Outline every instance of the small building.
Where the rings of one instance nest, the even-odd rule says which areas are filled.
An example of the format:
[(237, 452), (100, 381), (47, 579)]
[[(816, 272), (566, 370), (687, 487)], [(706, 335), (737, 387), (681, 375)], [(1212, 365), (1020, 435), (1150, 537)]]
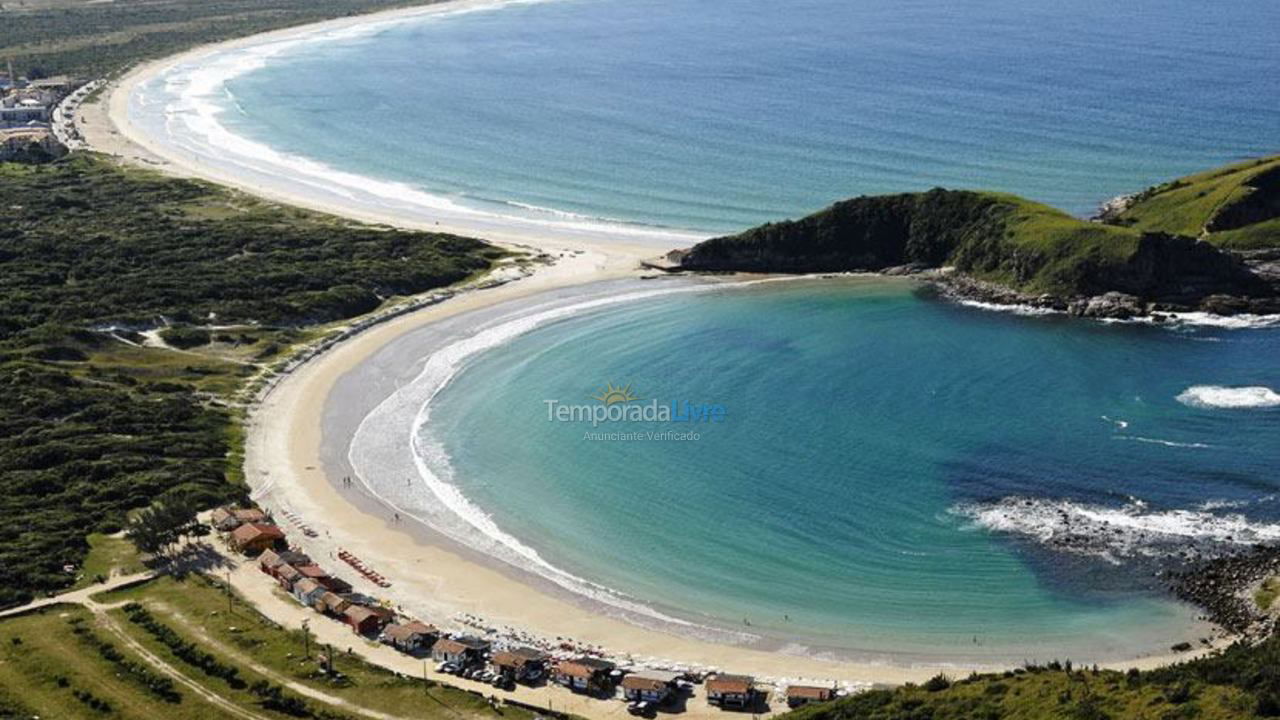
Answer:
[(391, 620), (392, 613), (382, 608), (351, 604), (343, 611), (342, 618), (352, 629), (356, 633), (362, 635), (375, 635)]
[(268, 549), (262, 552), (258, 558), (258, 567), (263, 573), (274, 576), (274, 572), (277, 566), (285, 562), (275, 550)]
[(415, 620), (407, 623), (389, 625), (383, 630), (382, 637), (383, 641), (400, 651), (412, 654), (426, 650), (432, 647), (440, 636), (439, 630), (433, 626)]
[(757, 700), (757, 692), (754, 687), (754, 678), (746, 675), (716, 674), (707, 678), (704, 685), (708, 703), (726, 709), (741, 709), (754, 706)]
[(548, 657), (545, 653), (536, 649), (527, 647), (495, 652), (490, 661), (491, 669), (496, 673), (517, 682), (533, 683), (544, 674)]
[(626, 675), (621, 682), (624, 698), (630, 701), (643, 701), (661, 705), (671, 697), (675, 689), (675, 682), (678, 677), (677, 673), (650, 670), (645, 670)]
[(614, 685), (611, 674), (615, 669), (615, 665), (607, 661), (590, 657), (582, 657), (559, 662), (552, 673), (552, 681), (573, 691), (595, 695), (611, 693)]
[(788, 687), (786, 695), (788, 706), (794, 709), (809, 704), (829, 701), (835, 697), (835, 690), (833, 686), (800, 685), (793, 685)]
[(214, 528), (220, 531), (229, 532), (246, 523), (265, 523), (270, 522), (265, 512), (257, 508), (236, 508), (222, 507), (214, 510), (211, 515), (211, 523)]
[(293, 566), (289, 564), (281, 564), (276, 567), (274, 575), (283, 589), (292, 592), (293, 585), (303, 578), (302, 574)]
[(318, 598), (313, 606), (317, 611), (335, 617), (341, 617), (347, 608), (352, 605), (351, 601), (332, 591), (327, 591)]
[(478, 638), (467, 636), (452, 638), (443, 638), (436, 641), (432, 648), (432, 658), (439, 662), (448, 662), (468, 666), (479, 663), (490, 646), (489, 642)]
[(285, 533), (277, 525), (262, 523), (246, 523), (236, 528), (231, 534), (229, 542), (232, 548), (246, 555), (256, 555), (267, 550), (274, 549), (285, 541)]
[(314, 579), (308, 578), (302, 578), (293, 584), (292, 594), (301, 604), (312, 607), (326, 591), (324, 587)]

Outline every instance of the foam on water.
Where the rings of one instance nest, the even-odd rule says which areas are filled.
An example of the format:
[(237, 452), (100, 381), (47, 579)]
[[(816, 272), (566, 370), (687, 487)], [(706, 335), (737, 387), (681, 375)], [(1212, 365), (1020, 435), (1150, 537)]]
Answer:
[[(1251, 314), (1223, 315), (1196, 311), (1160, 313), (1160, 318), (1149, 316), (1130, 318), (1097, 318), (1098, 322), (1109, 324), (1127, 324), (1152, 325), (1175, 329), (1202, 328), (1215, 328), (1231, 330), (1261, 329), (1280, 327), (1280, 314), (1264, 315)], [(964, 299), (957, 299), (959, 304), (981, 310), (1027, 316), (1066, 316), (1066, 311), (1045, 307), (1023, 304), (1006, 304)], [(1201, 341), (1216, 342), (1219, 338), (1194, 338)]]
[(1198, 442), (1182, 442), (1163, 439), (1128, 435), (1117, 435), (1113, 439), (1139, 442), (1180, 448), (1206, 449), (1215, 447), (1214, 445)]
[(1175, 398), (1181, 403), (1190, 407), (1220, 409), (1250, 409), (1280, 407), (1280, 394), (1268, 387), (1262, 386), (1230, 387), (1211, 385), (1198, 385), (1187, 388)]
[(1231, 546), (1280, 541), (1280, 525), (1253, 522), (1241, 514), (1215, 514), (1207, 504), (1194, 509), (1151, 510), (1146, 503), (1135, 499), (1120, 508), (1072, 501), (1014, 496), (987, 503), (962, 503), (951, 509), (953, 513), (972, 520), (975, 526), (991, 531), (1025, 537), (1058, 550), (1098, 557), (1117, 564), (1125, 557), (1172, 557), (1184, 552), (1189, 544), (1204, 543)]

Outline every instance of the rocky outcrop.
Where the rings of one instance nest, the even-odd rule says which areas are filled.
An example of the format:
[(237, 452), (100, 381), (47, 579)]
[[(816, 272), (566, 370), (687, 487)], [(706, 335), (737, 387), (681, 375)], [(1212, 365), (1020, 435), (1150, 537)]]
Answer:
[(1259, 545), (1247, 550), (1193, 564), (1185, 568), (1165, 573), (1170, 589), (1178, 598), (1204, 609), (1207, 619), (1232, 633), (1249, 638), (1267, 637), (1276, 627), (1276, 614), (1260, 611), (1250, 592), (1264, 579), (1280, 574), (1280, 547)]

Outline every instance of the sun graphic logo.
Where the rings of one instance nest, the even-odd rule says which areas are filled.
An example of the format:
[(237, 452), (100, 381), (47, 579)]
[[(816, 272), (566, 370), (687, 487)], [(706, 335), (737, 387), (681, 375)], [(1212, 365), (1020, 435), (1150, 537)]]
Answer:
[(633, 393), (630, 385), (615, 387), (612, 383), (608, 383), (605, 388), (593, 397), (605, 406), (631, 402), (637, 400), (638, 396)]

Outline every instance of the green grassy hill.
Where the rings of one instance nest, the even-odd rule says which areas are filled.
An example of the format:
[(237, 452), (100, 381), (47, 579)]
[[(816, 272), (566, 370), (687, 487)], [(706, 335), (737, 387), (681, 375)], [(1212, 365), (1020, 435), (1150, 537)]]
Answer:
[(1131, 206), (1107, 220), (1117, 225), (1143, 231), (1155, 231), (1200, 237), (1222, 247), (1248, 249), (1274, 247), (1280, 243), (1280, 155), (1236, 164), (1181, 178), (1146, 190), (1134, 197)]
[[(1104, 222), (1088, 222), (1047, 206), (1007, 194), (937, 189), (925, 192), (848, 199), (800, 220), (766, 224), (737, 235), (711, 239), (692, 248), (681, 264), (687, 269), (779, 272), (877, 271), (904, 265), (926, 268), (952, 266), (965, 275), (1029, 295), (1047, 294), (1065, 300), (1117, 291), (1157, 302), (1193, 306), (1213, 294), (1267, 299), (1280, 293), (1225, 250), (1280, 246), (1280, 157), (1237, 165), (1175, 181), (1142, 193), (1125, 212)], [(1208, 243), (1196, 242), (1206, 226)]]

